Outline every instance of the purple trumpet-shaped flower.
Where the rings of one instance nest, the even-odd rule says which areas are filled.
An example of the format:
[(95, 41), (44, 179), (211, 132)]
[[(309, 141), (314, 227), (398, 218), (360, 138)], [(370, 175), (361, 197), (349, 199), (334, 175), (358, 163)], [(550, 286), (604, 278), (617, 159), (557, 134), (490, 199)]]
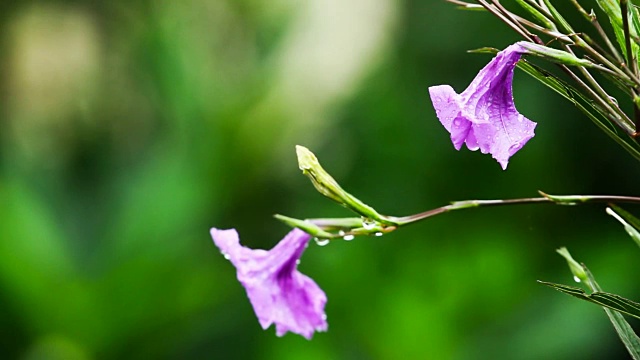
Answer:
[(325, 294), (313, 280), (297, 270), (297, 264), (310, 239), (310, 235), (298, 229), (291, 230), (272, 250), (251, 249), (240, 245), (238, 234), (235, 229), (223, 230), (212, 228), (211, 233), (214, 242), (224, 255), (237, 268), (237, 278), (244, 287), (258, 319), (263, 329), (267, 329), (271, 324), (275, 323), (277, 336), (282, 336), (288, 331), (300, 334), (306, 338), (311, 339), (315, 331), (326, 331), (328, 327), (324, 310), (327, 299)]
[(515, 65), (522, 55), (528, 52), (523, 43), (515, 43), (497, 54), (478, 74), (465, 91), (458, 95), (449, 85), (434, 86), (429, 88), (430, 96), (439, 119), (442, 124), (450, 133), (454, 147), (459, 150), (464, 142), (471, 151), (479, 149), (483, 153), (489, 153), (506, 169), (509, 158), (525, 145), (527, 141), (533, 137), (536, 123), (527, 119), (516, 110), (513, 98), (512, 84)]

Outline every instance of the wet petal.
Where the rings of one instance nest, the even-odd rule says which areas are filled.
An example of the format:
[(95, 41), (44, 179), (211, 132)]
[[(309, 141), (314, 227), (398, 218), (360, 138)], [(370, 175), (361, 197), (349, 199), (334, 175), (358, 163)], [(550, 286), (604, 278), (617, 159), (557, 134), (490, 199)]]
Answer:
[(315, 331), (326, 331), (327, 325), (324, 309), (327, 299), (325, 294), (313, 280), (297, 270), (297, 264), (310, 239), (309, 235), (299, 229), (295, 229), (288, 233), (282, 241), (272, 249), (268, 251), (258, 249), (254, 250), (240, 245), (238, 233), (234, 229), (222, 230), (212, 228), (211, 232), (214, 242), (232, 263), (236, 267), (238, 280), (245, 288), (250, 301), (261, 325), (264, 329), (268, 328), (271, 324), (275, 324), (277, 336), (281, 336), (290, 331), (311, 339)]
[(513, 99), (512, 83), (515, 66), (521, 55), (528, 50), (519, 43), (515, 43), (503, 50), (482, 69), (464, 92), (458, 94), (448, 85), (433, 86), (429, 88), (431, 98), (439, 120), (450, 133), (454, 147), (459, 150), (464, 142), (471, 151), (479, 149), (483, 153), (489, 153), (506, 169), (509, 158), (524, 146), (534, 135), (535, 123), (526, 118), (517, 111)]

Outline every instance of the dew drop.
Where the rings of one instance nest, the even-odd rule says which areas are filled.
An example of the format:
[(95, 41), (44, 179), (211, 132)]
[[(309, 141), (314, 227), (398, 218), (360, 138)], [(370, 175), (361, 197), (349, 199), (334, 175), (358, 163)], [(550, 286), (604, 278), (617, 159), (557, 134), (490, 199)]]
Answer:
[(222, 252), (221, 253), (226, 260), (229, 260), (230, 259), (230, 255), (228, 253)]
[(324, 320), (327, 320), (327, 315), (323, 313), (321, 317), (323, 321)]
[(575, 282), (580, 283), (581, 281), (581, 279), (579, 277), (575, 276), (573, 278)]
[(354, 239), (355, 237), (354, 235), (350, 234), (348, 235), (346, 235), (342, 238), (346, 241), (350, 241)]
[(314, 240), (318, 246), (326, 246), (331, 241), (328, 239), (322, 239), (314, 238)]
[(299, 265), (301, 261), (302, 260), (298, 259), (295, 261), (296, 265)]
[(362, 225), (364, 229), (369, 230), (373, 229), (376, 225), (376, 222), (370, 219), (362, 217)]
[(339, 230), (338, 233), (339, 236), (344, 236), (345, 234), (346, 233), (342, 230)]
[(377, 237), (379, 237), (383, 235), (383, 233), (381, 232), (376, 232), (374, 235)]

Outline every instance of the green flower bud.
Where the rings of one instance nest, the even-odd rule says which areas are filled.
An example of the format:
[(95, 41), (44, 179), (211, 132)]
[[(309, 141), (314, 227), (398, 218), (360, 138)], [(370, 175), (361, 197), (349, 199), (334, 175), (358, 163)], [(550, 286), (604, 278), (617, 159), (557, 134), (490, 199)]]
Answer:
[(556, 250), (557, 253), (564, 257), (567, 262), (570, 269), (574, 276), (574, 280), (577, 282), (581, 282), (589, 284), (588, 277), (582, 265), (573, 259), (566, 247), (563, 247)]
[(553, 62), (571, 66), (580, 66), (600, 69), (606, 71), (607, 69), (586, 59), (581, 59), (570, 53), (565, 51), (529, 42), (521, 41), (517, 43), (523, 50), (524, 48), (526, 54), (537, 56)]
[(395, 225), (395, 223), (377, 212), (376, 210), (362, 202), (341, 188), (334, 178), (323, 169), (315, 155), (308, 149), (297, 144), (296, 151), (300, 170), (309, 178), (314, 186), (320, 193), (347, 208), (359, 214), (365, 218), (385, 224), (391, 225)]

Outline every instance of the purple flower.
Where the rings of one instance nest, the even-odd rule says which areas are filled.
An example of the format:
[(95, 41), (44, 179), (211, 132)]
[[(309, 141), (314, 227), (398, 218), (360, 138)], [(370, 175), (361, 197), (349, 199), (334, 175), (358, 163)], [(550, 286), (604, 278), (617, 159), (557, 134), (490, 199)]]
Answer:
[(297, 270), (297, 264), (310, 239), (310, 235), (298, 229), (291, 230), (273, 249), (268, 251), (259, 249), (254, 250), (240, 245), (238, 234), (235, 229), (223, 230), (212, 228), (211, 233), (214, 242), (225, 256), (237, 268), (237, 278), (244, 287), (258, 319), (263, 329), (267, 329), (271, 324), (275, 322), (277, 336), (282, 336), (288, 331), (297, 333), (308, 339), (312, 338), (314, 331), (326, 331), (328, 327), (324, 310), (327, 299), (325, 294), (313, 280)]
[(464, 142), (471, 151), (479, 149), (483, 153), (489, 153), (506, 169), (509, 158), (525, 145), (527, 141), (533, 137), (536, 123), (527, 119), (516, 110), (513, 98), (512, 84), (515, 65), (523, 53), (528, 52), (522, 43), (515, 43), (497, 54), (478, 74), (466, 90), (459, 95), (448, 85), (433, 86), (429, 88), (430, 96), (439, 119), (443, 125), (450, 133), (454, 147), (459, 150)]

